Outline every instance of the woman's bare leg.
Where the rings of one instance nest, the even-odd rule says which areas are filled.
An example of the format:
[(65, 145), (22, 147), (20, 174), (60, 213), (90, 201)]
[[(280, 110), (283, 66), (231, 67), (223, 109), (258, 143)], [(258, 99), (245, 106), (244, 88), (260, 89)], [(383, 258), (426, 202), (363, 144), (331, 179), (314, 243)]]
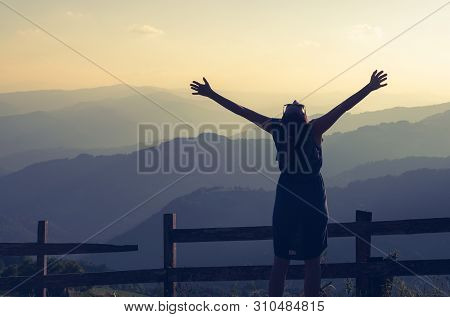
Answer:
[(289, 260), (275, 256), (274, 261), (272, 268), (269, 284), (269, 296), (274, 297), (279, 297), (283, 296), (285, 281), (287, 273), (289, 266)]
[(306, 260), (305, 261), (305, 267), (304, 290), (304, 295), (307, 297), (315, 297), (319, 296), (320, 290), (321, 276), (320, 255), (318, 257)]

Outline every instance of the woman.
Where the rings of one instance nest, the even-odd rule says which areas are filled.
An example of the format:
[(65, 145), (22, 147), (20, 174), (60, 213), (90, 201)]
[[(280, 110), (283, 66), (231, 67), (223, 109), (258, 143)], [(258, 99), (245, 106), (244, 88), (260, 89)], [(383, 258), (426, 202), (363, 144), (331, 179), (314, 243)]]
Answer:
[(204, 84), (195, 81), (190, 85), (194, 95), (201, 95), (211, 99), (230, 111), (251, 121), (272, 135), (277, 151), (277, 160), (281, 173), (278, 182), (272, 220), (273, 234), (274, 260), (269, 285), (269, 296), (283, 296), (284, 286), (290, 260), (305, 260), (304, 296), (319, 296), (321, 274), (320, 259), (327, 246), (327, 234), (328, 212), (325, 189), (320, 170), (322, 163), (322, 153), (321, 146), (323, 134), (347, 111), (351, 109), (371, 92), (387, 85), (387, 74), (375, 70), (371, 76), (370, 82), (359, 91), (324, 115), (316, 119), (309, 121), (304, 106), (295, 101), (291, 104), (286, 105), (281, 119), (269, 118), (232, 102), (213, 91), (207, 80), (203, 78)]

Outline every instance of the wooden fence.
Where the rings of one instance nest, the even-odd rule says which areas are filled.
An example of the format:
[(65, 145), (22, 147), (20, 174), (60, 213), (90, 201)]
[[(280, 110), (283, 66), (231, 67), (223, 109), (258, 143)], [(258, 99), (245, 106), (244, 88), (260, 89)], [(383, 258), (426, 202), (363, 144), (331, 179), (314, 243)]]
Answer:
[[(164, 283), (164, 296), (176, 296), (177, 282), (204, 281), (226, 281), (267, 280), (270, 275), (271, 265), (251, 266), (204, 267), (176, 267), (176, 248), (178, 243), (232, 241), (272, 240), (272, 230), (271, 226), (253, 227), (213, 228), (191, 229), (176, 229), (176, 214), (164, 214), (164, 266), (160, 269), (151, 269), (95, 273), (58, 274), (46, 275), (46, 255), (61, 254), (116, 252), (123, 252), (137, 250), (137, 246), (121, 246), (90, 244), (46, 244), (46, 222), (39, 222), (38, 243), (30, 244), (23, 244), (0, 243), (0, 255), (37, 255), (41, 273), (33, 278), (25, 277), (10, 277), (0, 278), (0, 289), (7, 290), (17, 286), (39, 289), (39, 295), (45, 296), (45, 288), (58, 287), (71, 287), (136, 283)], [(387, 283), (395, 276), (434, 275), (450, 275), (450, 259), (428, 260), (415, 260), (399, 261), (388, 258), (371, 257), (371, 237), (385, 235), (402, 235), (450, 232), (450, 218), (439, 218), (390, 221), (372, 221), (372, 213), (364, 211), (356, 211), (356, 221), (348, 223), (332, 223), (328, 225), (329, 238), (348, 237), (355, 237), (355, 263), (328, 263), (322, 266), (322, 278), (356, 278), (356, 296), (382, 296)], [(287, 279), (304, 279), (304, 265), (291, 265), (288, 274)]]

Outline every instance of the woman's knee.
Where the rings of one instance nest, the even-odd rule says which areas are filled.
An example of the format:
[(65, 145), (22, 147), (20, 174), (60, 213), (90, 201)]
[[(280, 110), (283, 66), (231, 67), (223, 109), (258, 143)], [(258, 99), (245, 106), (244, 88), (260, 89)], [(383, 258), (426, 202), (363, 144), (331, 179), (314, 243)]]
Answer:
[(318, 257), (310, 258), (311, 259), (307, 259), (303, 262), (305, 262), (305, 266), (308, 267), (320, 266), (320, 261), (321, 257), (319, 255)]
[(288, 259), (276, 256), (274, 258), (274, 263), (273, 265), (276, 270), (284, 271), (288, 271), (287, 270), (289, 267), (290, 260)]

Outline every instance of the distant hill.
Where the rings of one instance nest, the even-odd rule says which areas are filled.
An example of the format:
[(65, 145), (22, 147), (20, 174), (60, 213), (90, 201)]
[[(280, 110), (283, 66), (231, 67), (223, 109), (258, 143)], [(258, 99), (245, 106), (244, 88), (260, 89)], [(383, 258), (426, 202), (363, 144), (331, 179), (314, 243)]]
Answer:
[(366, 126), (350, 132), (333, 134), (324, 138), (324, 164), (329, 172), (329, 177), (335, 176), (337, 171), (342, 171), (347, 170), (364, 163), (389, 159), (398, 159), (411, 156), (446, 157), (450, 155), (450, 139), (448, 136), (448, 128), (450, 125), (450, 111), (437, 114), (416, 123), (411, 123), (406, 121), (402, 121), (394, 123), (385, 123), (373, 126)]
[[(138, 203), (163, 189), (182, 175), (172, 171), (159, 171), (154, 174), (137, 174), (137, 152), (129, 154), (92, 156), (83, 154), (75, 158), (54, 160), (33, 165), (0, 178), (0, 212), (11, 221), (16, 221), (28, 230), (35, 227), (36, 220), (49, 219), (54, 239), (82, 239)], [(203, 134), (198, 138), (180, 138), (169, 141), (140, 154), (161, 153), (161, 162), (168, 162), (187, 157), (178, 152), (183, 149), (190, 158), (205, 156), (214, 144), (211, 165), (215, 173), (203, 173), (197, 170), (155, 199), (145, 208), (140, 209), (125, 221), (118, 224), (103, 234), (99, 239), (110, 238), (137, 225), (156, 212), (174, 198), (202, 187), (211, 186), (237, 186), (255, 188), (274, 189), (278, 174), (275, 163), (275, 151), (271, 139), (232, 140), (212, 134)], [(355, 131), (326, 136), (324, 146), (324, 176), (328, 179), (362, 164), (385, 159), (397, 159), (416, 155), (437, 157), (450, 155), (450, 140), (447, 135), (447, 127), (450, 122), (450, 112), (445, 112), (415, 123), (401, 122), (361, 128)], [(401, 172), (407, 165), (398, 168), (392, 167), (391, 172), (380, 171), (371, 175), (368, 168), (356, 169), (350, 180)], [(253, 169), (243, 170), (244, 165), (259, 161), (272, 168), (271, 180), (256, 173)], [(429, 160), (423, 165), (411, 163), (411, 168), (429, 167), (440, 168), (440, 163)], [(191, 171), (195, 164), (186, 170)]]
[[(0, 116), (13, 115), (28, 113), (39, 111), (47, 111), (56, 110), (84, 102), (91, 102), (109, 99), (121, 98), (136, 94), (129, 88), (123, 85), (114, 85), (110, 86), (71, 90), (46, 90), (24, 91), (5, 93), (0, 93)], [(152, 87), (135, 87), (145, 93), (160, 92), (165, 90), (160, 88)]]
[[(51, 112), (39, 112), (18, 116), (0, 117), (0, 168), (2, 158), (17, 153), (31, 151), (38, 152), (57, 148), (78, 149), (81, 153), (98, 148), (117, 148), (129, 144), (136, 144), (137, 140), (136, 131), (138, 122), (159, 122), (159, 124), (174, 124), (175, 119), (169, 119), (165, 113), (158, 113), (150, 109), (145, 100), (138, 100), (134, 96), (112, 102), (108, 106), (96, 105), (81, 105)], [(365, 163), (387, 159), (392, 160), (412, 156), (443, 157), (450, 155), (450, 140), (447, 136), (450, 123), (450, 111), (443, 112), (414, 123), (404, 121), (361, 127), (354, 131), (329, 135), (324, 138), (324, 173), (331, 177), (339, 173)], [(213, 122), (218, 117), (226, 121), (226, 115), (234, 116), (217, 107), (214, 111), (202, 111), (202, 117), (195, 118), (189, 106), (178, 103), (172, 109), (183, 109), (184, 113), (188, 113), (194, 125), (202, 122)], [(271, 137), (266, 133), (262, 133), (267, 138)], [(160, 119), (165, 115), (167, 119)], [(262, 143), (267, 141), (263, 138)], [(126, 110), (123, 105), (127, 105)]]
[(9, 171), (3, 168), (0, 168), (0, 177), (7, 174), (8, 172)]
[[(8, 93), (0, 94), (0, 157), (25, 151), (55, 148), (81, 149), (118, 147), (137, 143), (137, 124), (147, 122), (162, 125), (168, 125), (173, 128), (174, 124), (185, 122), (195, 127), (206, 123), (215, 126), (220, 123), (246, 123), (245, 120), (233, 114), (205, 98), (191, 98), (174, 91), (153, 87), (138, 87), (139, 91), (159, 105), (158, 106), (122, 85), (75, 90), (50, 90)], [(450, 102), (445, 104), (416, 107), (401, 107), (358, 114), (347, 114), (328, 132), (347, 132), (364, 126), (405, 120), (411, 122), (416, 122), (430, 116), (450, 110)], [(214, 132), (228, 136), (244, 134), (239, 130), (231, 131), (229, 135), (219, 130)], [(174, 135), (162, 135), (161, 138), (166, 140), (174, 137)], [(266, 133), (259, 133), (257, 137), (267, 137)], [(265, 115), (271, 115), (264, 110)]]
[(336, 132), (348, 132), (359, 128), (365, 126), (377, 125), (381, 123), (389, 123), (401, 121), (407, 121), (412, 123), (420, 121), (433, 115), (445, 112), (450, 110), (450, 102), (441, 104), (428, 106), (404, 107), (397, 107), (375, 111), (369, 111), (355, 114), (347, 113), (339, 119), (339, 120), (328, 132), (328, 134), (332, 134)]
[[(395, 123), (401, 121), (405, 121), (413, 123), (420, 121), (428, 117), (448, 111), (450, 111), (450, 102), (441, 104), (424, 106), (408, 107), (397, 107), (374, 111), (370, 111), (354, 114), (349, 112), (344, 114), (326, 133), (326, 135), (331, 135), (338, 132), (343, 133), (353, 131), (365, 126), (372, 126), (384, 123)], [(310, 115), (310, 119), (314, 119), (320, 117), (323, 113), (321, 114), (316, 114)], [(239, 133), (237, 137), (245, 137), (245, 133)], [(332, 110), (331, 106), (328, 110)]]
[[(249, 186), (253, 188), (274, 188), (275, 184), (257, 174), (248, 174), (237, 168), (228, 173), (225, 165), (210, 173), (189, 169), (182, 173), (159, 171), (153, 174), (137, 174), (137, 157), (148, 152), (135, 152), (130, 154), (92, 156), (84, 154), (72, 159), (60, 159), (35, 164), (0, 178), (0, 213), (12, 221), (16, 221), (28, 230), (34, 230), (37, 221), (41, 219), (49, 219), (52, 240), (82, 240), (144, 200), (156, 195), (149, 203), (133, 213), (126, 221), (120, 222), (102, 234), (98, 239), (105, 240), (138, 224), (157, 211), (175, 197), (186, 194), (191, 191), (204, 186)], [(178, 156), (171, 148), (178, 149), (173, 143), (181, 142), (198, 153), (205, 152), (204, 145), (208, 134), (195, 139), (179, 139), (164, 143), (160, 147), (161, 151), (169, 150), (162, 159), (171, 160)], [(228, 147), (240, 147), (239, 143), (220, 137), (218, 149), (220, 155), (226, 156)], [(188, 172), (193, 172), (165, 191), (166, 187)], [(241, 156), (237, 155), (227, 161), (238, 166)], [(16, 239), (20, 241), (23, 237), (17, 235)], [(0, 230), (0, 241), (4, 238)], [(221, 157), (220, 162), (226, 160)]]
[[(153, 123), (160, 127), (168, 126), (172, 132), (175, 124), (188, 124), (195, 127), (202, 123), (217, 123), (219, 117), (222, 122), (243, 122), (243, 119), (237, 119), (235, 115), (219, 107), (210, 107), (205, 105), (206, 100), (185, 99), (169, 93), (156, 91), (147, 96), (158, 103), (160, 108), (138, 95), (113, 99), (85, 102), (61, 109), (50, 111), (40, 111), (24, 114), (0, 117), (0, 156), (4, 156), (25, 151), (59, 147), (84, 149), (120, 147), (131, 144), (137, 144), (137, 128), (139, 123)], [(161, 132), (157, 139), (165, 139), (174, 137), (174, 135), (165, 135)]]
[(350, 183), (357, 180), (362, 180), (390, 175), (399, 175), (407, 171), (423, 168), (438, 169), (446, 169), (450, 168), (450, 157), (406, 157), (406, 158), (391, 160), (384, 160), (362, 164), (351, 169), (340, 173), (333, 177), (327, 179), (327, 185), (331, 187), (336, 186), (346, 186)]
[(0, 240), (2, 242), (35, 242), (37, 238), (37, 221), (33, 229), (33, 226), (25, 227), (21, 219), (12, 219), (8, 216), (0, 214), (0, 233), (1, 231)]
[[(82, 155), (72, 159), (55, 160), (37, 164), (0, 178), (0, 212), (13, 221), (17, 221), (27, 228), (34, 228), (36, 219), (49, 218), (56, 239), (81, 239), (89, 232), (93, 232), (104, 224), (154, 193), (159, 191), (178, 178), (180, 174), (161, 171), (155, 174), (145, 175), (137, 174), (137, 153), (119, 155), (99, 156)], [(276, 184), (251, 170), (242, 171), (243, 163), (262, 162), (264, 166), (272, 166), (272, 178), (275, 182), (278, 174), (275, 163), (275, 151), (271, 139), (260, 139), (232, 140), (212, 134), (204, 134), (199, 138), (180, 138), (165, 142), (150, 151), (162, 153), (161, 162), (168, 162), (185, 157), (180, 154), (179, 149), (186, 150), (185, 154), (205, 154), (213, 143), (216, 155), (212, 159), (212, 168), (217, 167), (217, 173), (204, 174), (196, 170), (184, 180), (150, 203), (151, 208), (139, 210), (125, 222), (119, 224), (104, 234), (102, 238), (112, 237), (142, 222), (174, 198), (204, 186), (246, 186), (253, 188), (273, 189)], [(390, 123), (364, 127), (354, 131), (327, 136), (323, 145), (324, 155), (324, 176), (328, 179), (362, 164), (376, 161), (399, 159), (412, 156), (450, 157), (450, 139), (448, 135), (450, 111), (435, 115), (415, 123), (404, 122)], [(88, 117), (84, 117), (67, 123), (78, 127), (83, 136), (80, 140), (96, 141), (87, 131)], [(352, 179), (371, 177), (370, 172), (356, 170)], [(50, 124), (47, 115), (43, 115), (42, 123), (38, 128), (46, 130)], [(64, 133), (59, 134), (47, 131), (49, 138), (64, 139)], [(412, 168), (427, 167), (437, 168), (431, 160), (428, 165), (411, 164)], [(28, 131), (36, 143), (42, 142), (41, 138)], [(13, 146), (22, 145), (23, 138), (16, 138)], [(17, 129), (27, 131), (26, 120)], [(397, 174), (405, 167), (391, 170)], [(6, 135), (0, 132), (0, 140), (5, 140)], [(98, 143), (105, 145), (98, 133)], [(118, 130), (108, 124), (105, 129)], [(5, 125), (0, 125), (0, 130), (6, 129)], [(374, 176), (385, 175), (382, 171)], [(228, 172), (230, 165), (235, 168)]]
[[(274, 198), (274, 191), (252, 190), (239, 188), (231, 189), (214, 188), (197, 190), (187, 195), (175, 199), (161, 209), (161, 211), (131, 230), (111, 240), (112, 243), (139, 243), (139, 252), (122, 255), (99, 255), (92, 259), (119, 268), (161, 267), (163, 263), (162, 256), (162, 213), (177, 213), (177, 228), (184, 228), (255, 226), (270, 225)], [(373, 220), (391, 220), (450, 216), (450, 197), (447, 192), (450, 187), (450, 169), (442, 170), (431, 170), (423, 169), (405, 173), (399, 176), (390, 176), (352, 183), (346, 188), (328, 188), (328, 200), (330, 217), (340, 222), (354, 220), (356, 208), (373, 212)], [(238, 242), (179, 244), (177, 248), (179, 266), (190, 265), (201, 266), (270, 264), (273, 256), (271, 240), (256, 242)], [(438, 234), (434, 235), (392, 236), (373, 238), (373, 244), (377, 247), (373, 251), (374, 257), (378, 253), (377, 249), (387, 251), (400, 250), (400, 258), (404, 259), (433, 257), (442, 258), (450, 256), (450, 250), (447, 246), (450, 238), (450, 234)], [(330, 239), (330, 247), (327, 255), (328, 261), (352, 261), (354, 253), (354, 239)]]
[[(49, 90), (21, 91), (4, 93), (0, 93), (0, 116), (21, 114), (39, 111), (48, 111), (60, 109), (80, 103), (122, 98), (138, 94), (125, 85), (119, 84), (115, 85), (68, 90), (57, 89)], [(415, 121), (420, 120), (427, 116), (450, 109), (443, 105), (404, 107), (398, 107), (377, 111), (369, 111), (365, 116), (356, 115), (352, 118), (361, 118), (361, 120), (370, 120), (359, 125), (376, 124), (383, 122), (397, 121), (402, 119)], [(275, 109), (281, 109), (282, 105), (296, 98), (289, 93), (285, 93), (243, 92), (224, 91), (223, 93), (230, 98), (244, 105), (255, 105), (266, 115), (273, 114)], [(184, 89), (168, 89), (152, 86), (133, 86), (143, 94), (166, 93), (179, 96), (183, 95), (188, 96), (190, 95), (188, 87)], [(327, 97), (328, 100), (320, 106), (316, 104), (313, 108), (315, 113), (323, 112), (328, 110), (340, 100), (347, 97), (345, 94), (335, 94)], [(195, 98), (199, 102), (199, 98)]]
[(29, 150), (15, 153), (0, 157), (0, 176), (3, 168), (4, 174), (17, 171), (32, 164), (57, 159), (74, 158), (80, 154), (103, 155), (109, 155), (121, 153), (124, 154), (136, 151), (137, 145), (109, 148), (87, 149), (79, 149), (59, 147), (60, 148), (49, 148)]

